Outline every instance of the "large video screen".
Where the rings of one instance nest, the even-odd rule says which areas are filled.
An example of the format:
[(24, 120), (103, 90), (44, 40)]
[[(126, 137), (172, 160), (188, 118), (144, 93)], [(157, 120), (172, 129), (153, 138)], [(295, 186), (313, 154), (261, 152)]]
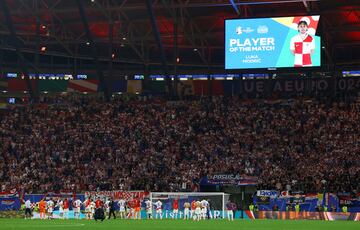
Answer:
[(274, 18), (240, 19), (231, 19), (225, 20), (225, 69), (271, 68), (292, 67), (313, 67), (320, 66), (321, 62), (321, 41), (320, 37), (315, 35), (316, 33), (320, 16), (316, 15), (314, 16), (280, 17)]

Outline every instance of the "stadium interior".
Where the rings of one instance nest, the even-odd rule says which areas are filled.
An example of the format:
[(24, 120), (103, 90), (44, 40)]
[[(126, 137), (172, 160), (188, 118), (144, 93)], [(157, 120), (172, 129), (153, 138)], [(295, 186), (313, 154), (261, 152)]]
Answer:
[[(112, 210), (117, 218), (139, 219), (154, 218), (199, 220), (176, 228), (168, 221), (163, 227), (160, 222), (143, 223), (123, 222), (122, 228), (145, 229), (173, 229), (196, 228), (213, 229), (225, 227), (229, 229), (247, 228), (264, 229), (358, 229), (360, 218), (360, 5), (358, 0), (110, 0), (0, 0), (0, 225), (36, 228), (44, 222), (24, 222), (23, 217), (37, 219), (57, 219), (47, 226), (74, 229), (89, 227), (95, 229), (117, 229), (117, 222), (109, 222)], [(287, 222), (246, 223), (242, 219), (300, 220), (294, 224)], [(235, 224), (217, 222), (213, 226), (204, 219), (240, 220)], [(348, 223), (343, 225), (322, 226), (320, 221), (328, 220)], [(93, 226), (79, 219), (105, 220), (103, 225)], [(310, 47), (309, 54), (302, 47), (301, 54), (294, 38), (301, 38), (301, 46)], [(306, 25), (306, 40), (301, 37), (300, 24)], [(248, 47), (232, 53), (232, 46)], [(302, 63), (299, 68), (296, 59), (300, 54)], [(257, 44), (270, 47), (259, 51)], [(306, 54), (313, 58), (307, 65)], [(258, 65), (259, 61), (273, 64)], [(284, 44), (279, 44), (279, 33)], [(236, 30), (229, 26), (236, 23)]]

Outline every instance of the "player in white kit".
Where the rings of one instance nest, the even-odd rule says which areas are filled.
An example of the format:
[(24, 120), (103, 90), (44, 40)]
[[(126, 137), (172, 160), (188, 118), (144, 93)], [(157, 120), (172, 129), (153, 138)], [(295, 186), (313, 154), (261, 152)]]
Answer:
[(53, 217), (54, 203), (52, 199), (52, 197), (48, 202), (47, 200), (46, 207), (47, 207), (48, 219), (52, 219)]
[(92, 200), (90, 204), (90, 214), (91, 214), (90, 218), (93, 219), (95, 213), (95, 209), (96, 205), (94, 201)]
[(121, 219), (125, 219), (126, 217), (125, 209), (126, 201), (124, 199), (120, 199), (118, 202), (120, 217)]
[(82, 203), (80, 199), (76, 199), (73, 204), (74, 210), (74, 218), (76, 219), (80, 219), (80, 211)]
[(84, 202), (85, 210), (86, 219), (89, 220), (91, 219), (91, 204), (92, 200), (89, 198)]
[(64, 217), (63, 205), (63, 201), (60, 199), (59, 198), (57, 205), (59, 208), (59, 213), (60, 219), (63, 219)]
[(158, 215), (160, 215), (160, 219), (162, 219), (162, 203), (159, 199), (158, 201), (154, 203), (156, 210), (156, 214), (155, 218), (158, 219)]
[(200, 201), (196, 201), (195, 205), (196, 205), (195, 211), (194, 214), (193, 219), (199, 221), (201, 216), (201, 203)]
[(149, 219), (153, 219), (152, 214), (152, 201), (150, 200), (146, 200), (145, 202), (146, 206), (146, 210), (147, 218)]
[(190, 211), (191, 203), (190, 205), (189, 201), (186, 201), (183, 206), (184, 208), (184, 220), (189, 219), (190, 219)]
[(201, 218), (205, 220), (206, 219), (207, 211), (209, 205), (208, 201), (204, 198), (201, 202)]
[(106, 199), (104, 206), (106, 214), (105, 212), (105, 218), (108, 217), (109, 217), (110, 209), (110, 205), (109, 207), (110, 201), (111, 200)]

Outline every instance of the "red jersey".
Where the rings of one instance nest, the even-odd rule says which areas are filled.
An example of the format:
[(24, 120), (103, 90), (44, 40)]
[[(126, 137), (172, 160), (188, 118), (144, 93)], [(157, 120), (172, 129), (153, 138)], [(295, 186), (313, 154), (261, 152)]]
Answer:
[(134, 207), (136, 208), (140, 208), (141, 206), (141, 204), (140, 199), (135, 199), (134, 202)]
[(69, 209), (69, 201), (68, 200), (64, 200), (63, 203), (63, 209)]
[(87, 207), (91, 204), (91, 200), (89, 198), (87, 201), (86, 199), (85, 206), (86, 207)]
[(128, 201), (128, 205), (130, 208), (134, 208), (134, 201)]
[(95, 205), (96, 208), (101, 208), (102, 207), (102, 203), (101, 200), (96, 200)]
[(315, 39), (309, 35), (307, 35), (303, 38), (302, 39), (301, 35), (296, 35), (291, 39), (290, 48), (294, 53), (295, 57), (294, 65), (295, 67), (310, 66), (312, 65), (311, 56), (311, 51), (315, 49)]
[(173, 208), (174, 210), (178, 210), (178, 200), (174, 200), (173, 203)]
[(196, 201), (192, 201), (191, 204), (191, 209), (194, 210), (196, 209)]

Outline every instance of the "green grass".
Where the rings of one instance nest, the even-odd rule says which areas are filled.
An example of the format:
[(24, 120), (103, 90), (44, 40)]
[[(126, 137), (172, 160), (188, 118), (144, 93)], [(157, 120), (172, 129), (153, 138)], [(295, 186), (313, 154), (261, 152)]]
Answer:
[(84, 220), (34, 220), (12, 219), (0, 219), (0, 229), (7, 230), (15, 229), (34, 230), (50, 229), (59, 230), (63, 229), (70, 230), (93, 230), (97, 229), (112, 230), (145, 230), (149, 229), (154, 230), (181, 230), (183, 229), (188, 230), (192, 229), (203, 230), (243, 230), (247, 229), (252, 230), (320, 230), (329, 230), (333, 229), (340, 230), (345, 230), (360, 229), (360, 223), (352, 221), (319, 221), (309, 220), (305, 221), (273, 220), (257, 220), (253, 221), (247, 220), (236, 220), (232, 222), (225, 220), (215, 220), (195, 222), (194, 221), (174, 220), (104, 220), (104, 222), (99, 222)]

